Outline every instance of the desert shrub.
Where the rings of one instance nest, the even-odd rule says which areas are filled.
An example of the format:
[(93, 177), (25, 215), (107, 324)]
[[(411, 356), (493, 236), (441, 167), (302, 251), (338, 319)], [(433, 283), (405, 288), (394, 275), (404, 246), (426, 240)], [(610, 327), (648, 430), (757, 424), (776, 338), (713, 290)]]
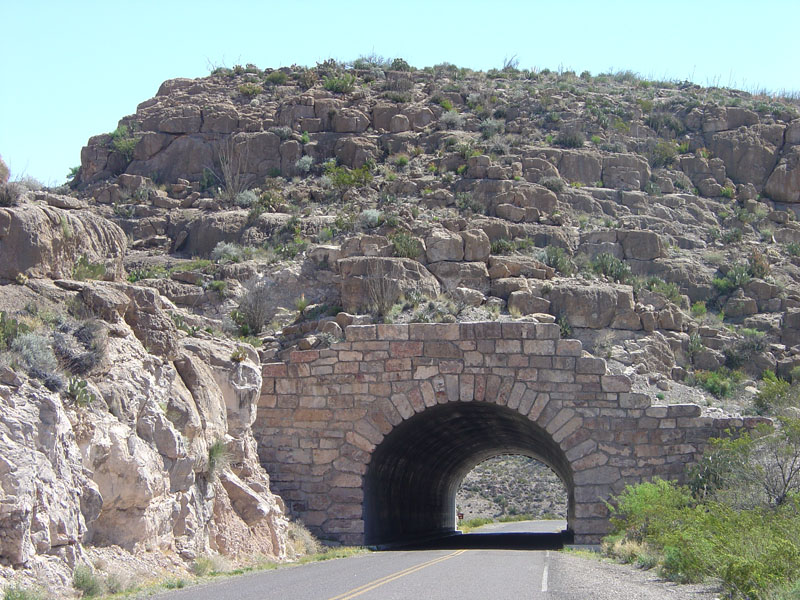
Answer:
[(74, 328), (74, 323), (65, 323), (60, 326), (58, 331), (54, 332), (52, 339), (53, 350), (61, 364), (73, 375), (82, 375), (90, 372), (102, 362), (106, 355), (108, 340), (108, 329), (102, 321), (95, 319), (91, 319)]
[(287, 74), (282, 71), (277, 70), (272, 72), (265, 77), (266, 82), (272, 85), (284, 85), (288, 79)]
[(644, 287), (653, 292), (661, 294), (674, 304), (680, 304), (681, 298), (680, 290), (677, 284), (673, 282), (666, 282), (659, 277), (651, 276), (644, 282)]
[(366, 209), (360, 213), (357, 219), (357, 224), (362, 228), (367, 230), (376, 228), (381, 224), (382, 218), (382, 213), (376, 209)]
[(19, 361), (28, 374), (44, 382), (49, 389), (56, 391), (61, 389), (64, 385), (63, 377), (59, 373), (59, 365), (52, 348), (50, 337), (37, 332), (27, 332), (17, 336), (11, 344), (11, 348), (16, 354)]
[(258, 195), (252, 190), (247, 190), (240, 192), (236, 195), (235, 200), (236, 205), (242, 208), (249, 208), (258, 201)]
[(756, 354), (763, 352), (768, 348), (768, 342), (765, 333), (755, 329), (745, 328), (738, 332), (743, 336), (733, 344), (726, 347), (723, 351), (725, 358), (725, 366), (731, 369), (736, 369), (745, 365), (751, 362)]
[(356, 78), (354, 75), (346, 73), (342, 73), (334, 75), (326, 76), (323, 79), (323, 87), (327, 90), (336, 93), (348, 93), (353, 91), (355, 87)]
[(581, 132), (573, 131), (561, 131), (553, 142), (555, 145), (566, 148), (582, 148), (585, 142), (585, 137)]
[(85, 255), (81, 255), (74, 265), (72, 275), (73, 279), (80, 281), (94, 279), (100, 279), (106, 274), (106, 267), (101, 263), (91, 263)]
[(395, 71), (411, 71), (412, 68), (407, 61), (402, 58), (398, 57), (393, 60), (389, 68)]
[(248, 82), (239, 85), (238, 90), (240, 94), (248, 98), (254, 98), (263, 92), (262, 86), (256, 83)]
[(795, 257), (800, 256), (800, 243), (796, 242), (791, 242), (786, 244), (785, 249), (788, 254)]
[(3, 591), (3, 600), (46, 600), (47, 597), (42, 593), (38, 591), (22, 587), (18, 585), (14, 585), (6, 588)]
[(0, 184), (0, 206), (7, 207), (16, 206), (20, 200), (25, 191), (24, 186), (17, 182), (9, 182), (4, 184)]
[(749, 264), (739, 263), (730, 267), (724, 277), (717, 277), (712, 280), (714, 287), (722, 294), (728, 294), (740, 287), (746, 285), (751, 279)]
[(252, 335), (260, 333), (264, 327), (268, 324), (274, 313), (274, 291), (269, 280), (260, 280), (254, 278), (244, 283), (245, 292), (241, 297), (237, 308), (230, 316), (238, 327), (240, 335)]
[(749, 258), (748, 259), (748, 271), (751, 276), (757, 278), (764, 278), (768, 276), (771, 270), (769, 262), (765, 254), (757, 249), (753, 249)]
[(659, 140), (648, 152), (649, 163), (650, 162), (652, 168), (666, 167), (670, 166), (679, 153), (676, 145), (674, 142), (665, 140)]
[(800, 389), (781, 378), (777, 377), (773, 371), (766, 369), (762, 375), (762, 382), (759, 391), (754, 400), (754, 406), (758, 414), (769, 414), (778, 409), (783, 408), (794, 403), (795, 405), (800, 397)]
[(104, 587), (102, 581), (93, 571), (90, 567), (83, 565), (79, 565), (75, 567), (73, 574), (73, 587), (77, 590), (81, 592), (83, 597), (94, 597), (100, 595), (104, 592)]
[(639, 543), (659, 556), (661, 575), (679, 582), (700, 581), (707, 577), (718, 577), (730, 598), (765, 598), (770, 588), (785, 585), (800, 576), (800, 553), (796, 541), (800, 533), (800, 521), (797, 500), (776, 509), (757, 508), (739, 511), (724, 503), (713, 501), (698, 501), (689, 494), (687, 489), (661, 480), (627, 487), (612, 503), (613, 534), (607, 540), (606, 545), (619, 544), (619, 540)]
[(591, 270), (598, 274), (603, 275), (612, 280), (620, 283), (624, 283), (630, 279), (631, 275), (631, 271), (629, 266), (621, 260), (608, 253), (602, 253), (590, 262)]
[(685, 130), (683, 123), (675, 116), (671, 114), (663, 112), (654, 112), (645, 117), (645, 124), (660, 135), (671, 133), (673, 136), (682, 134)]
[(449, 130), (455, 130), (462, 129), (464, 125), (464, 116), (455, 111), (447, 111), (441, 115), (438, 122), (440, 129)]
[(742, 230), (739, 228), (733, 228), (723, 232), (721, 235), (721, 241), (726, 244), (737, 243), (742, 240)]
[(707, 314), (707, 309), (706, 305), (704, 301), (697, 301), (692, 304), (690, 311), (693, 317), (697, 318), (701, 318)]
[(701, 387), (718, 398), (724, 398), (732, 395), (736, 388), (738, 383), (742, 381), (744, 377), (742, 373), (736, 370), (732, 370), (726, 367), (722, 367), (714, 371), (697, 370), (689, 379), (689, 382)]
[(564, 180), (557, 176), (545, 176), (539, 179), (539, 184), (556, 193), (562, 192), (566, 186)]
[(93, 401), (95, 397), (88, 389), (88, 385), (86, 381), (75, 377), (71, 377), (68, 382), (66, 392), (67, 396), (73, 400), (76, 405), (83, 407), (87, 406)]
[(218, 439), (211, 444), (208, 448), (208, 476), (210, 480), (215, 478), (219, 472), (223, 471), (228, 465), (230, 461), (230, 454), (223, 439)]
[(516, 248), (516, 247), (513, 241), (504, 238), (500, 238), (491, 243), (491, 254), (500, 255), (504, 255), (511, 254)]
[(325, 164), (325, 174), (330, 180), (332, 185), (341, 192), (354, 187), (362, 187), (367, 185), (372, 181), (373, 177), (367, 165), (354, 169), (350, 169), (344, 166), (338, 166), (331, 162)]
[(461, 211), (470, 214), (476, 214), (480, 215), (486, 213), (486, 205), (479, 200), (469, 192), (458, 192), (455, 198), (457, 208)]
[(505, 122), (498, 119), (490, 118), (482, 122), (479, 127), (482, 137), (487, 140), (495, 136), (505, 132)]
[(295, 163), (295, 168), (298, 172), (302, 174), (306, 174), (310, 171), (313, 164), (313, 157), (306, 155), (298, 159)]
[(210, 256), (211, 260), (218, 263), (223, 262), (230, 262), (237, 263), (252, 258), (253, 252), (252, 248), (244, 247), (234, 243), (224, 242), (219, 242), (212, 251)]
[(569, 255), (563, 248), (555, 246), (548, 246), (544, 249), (543, 256), (543, 262), (547, 265), (553, 268), (559, 273), (566, 276), (572, 275), (576, 269)]
[(4, 311), (0, 311), (0, 352), (8, 349), (19, 335), (29, 332), (30, 328), (25, 324), (10, 316)]
[(112, 149), (122, 155), (127, 162), (133, 160), (133, 153), (138, 140), (126, 125), (121, 125), (110, 134), (110, 145)]
[(418, 238), (404, 232), (400, 232), (390, 237), (391, 242), (393, 247), (394, 255), (398, 257), (415, 258), (419, 256), (422, 252), (422, 245)]

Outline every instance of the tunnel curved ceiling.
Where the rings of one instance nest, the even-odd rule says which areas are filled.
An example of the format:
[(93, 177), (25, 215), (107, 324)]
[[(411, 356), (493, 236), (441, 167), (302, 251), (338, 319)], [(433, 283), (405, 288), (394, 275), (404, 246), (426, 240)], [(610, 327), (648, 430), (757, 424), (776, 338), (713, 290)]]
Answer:
[(365, 541), (369, 544), (380, 544), (453, 530), (455, 523), (455, 494), (465, 475), (477, 464), (498, 454), (521, 454), (544, 462), (561, 478), (568, 492), (569, 521), (573, 510), (572, 472), (567, 459), (548, 433), (524, 416), (506, 407), (488, 403), (450, 403), (431, 407), (396, 426), (373, 452), (364, 480), (364, 505)]

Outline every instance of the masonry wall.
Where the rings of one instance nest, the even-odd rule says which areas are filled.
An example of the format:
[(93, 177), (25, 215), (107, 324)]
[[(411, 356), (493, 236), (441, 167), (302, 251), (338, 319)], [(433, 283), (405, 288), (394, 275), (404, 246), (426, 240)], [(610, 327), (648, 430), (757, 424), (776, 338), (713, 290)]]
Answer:
[(556, 324), (505, 322), (471, 323), (349, 326), (345, 332), (345, 340), (326, 349), (292, 352), (288, 361), (263, 365), (263, 386), (254, 430), (262, 463), (272, 477), (273, 490), (282, 496), (289, 511), (320, 536), (354, 544), (364, 543), (364, 478), (374, 450), (397, 425), (435, 405), (447, 403), (485, 402), (505, 406), (532, 421), (559, 447), (571, 472), (561, 474), (574, 494), (570, 523), (578, 543), (594, 543), (609, 530), (605, 500), (627, 484), (653, 477), (682, 478), (686, 464), (698, 459), (709, 437), (720, 435), (724, 429), (753, 425), (748, 420), (703, 418), (697, 405), (652, 406), (649, 396), (630, 392), (631, 381), (625, 376), (607, 374), (605, 361), (583, 352), (580, 341), (560, 338)]

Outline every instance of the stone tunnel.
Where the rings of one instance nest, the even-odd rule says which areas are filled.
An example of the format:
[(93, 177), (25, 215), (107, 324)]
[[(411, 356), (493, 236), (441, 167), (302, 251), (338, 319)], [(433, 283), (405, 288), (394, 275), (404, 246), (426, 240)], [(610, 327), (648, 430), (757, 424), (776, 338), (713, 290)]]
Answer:
[(291, 515), (302, 520), (316, 535), (348, 544), (381, 544), (452, 531), (455, 527), (455, 494), (465, 475), (479, 462), (502, 453), (523, 454), (547, 464), (562, 479), (568, 494), (568, 526), (577, 544), (595, 544), (610, 530), (606, 500), (628, 485), (657, 476), (681, 480), (688, 464), (698, 460), (708, 440), (727, 430), (753, 426), (758, 419), (703, 417), (698, 405), (653, 406), (648, 395), (633, 392), (627, 376), (607, 374), (605, 361), (585, 353), (579, 340), (560, 339), (558, 325), (527, 322), (477, 322), (446, 324), (367, 325), (346, 327), (344, 340), (324, 349), (291, 352), (288, 361), (263, 365), (263, 386), (254, 430), (262, 463), (271, 475), (273, 490), (282, 496)]

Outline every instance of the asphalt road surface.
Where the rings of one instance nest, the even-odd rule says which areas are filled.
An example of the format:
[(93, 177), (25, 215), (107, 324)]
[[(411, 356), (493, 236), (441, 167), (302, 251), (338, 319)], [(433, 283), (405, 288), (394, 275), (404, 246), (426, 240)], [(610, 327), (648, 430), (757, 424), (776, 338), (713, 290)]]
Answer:
[[(548, 548), (554, 544), (550, 536), (563, 527), (564, 521), (497, 524), (481, 529), (479, 533), (448, 537), (446, 544), (429, 544), (426, 548), (383, 551), (235, 577), (155, 596), (159, 600), (363, 600), (506, 600), (539, 599), (558, 600), (655, 599), (714, 598), (703, 590), (692, 589), (688, 595), (678, 586), (659, 582), (652, 576), (621, 567), (567, 555)], [(504, 549), (498, 538), (509, 540)], [(527, 546), (519, 537), (527, 537)]]

